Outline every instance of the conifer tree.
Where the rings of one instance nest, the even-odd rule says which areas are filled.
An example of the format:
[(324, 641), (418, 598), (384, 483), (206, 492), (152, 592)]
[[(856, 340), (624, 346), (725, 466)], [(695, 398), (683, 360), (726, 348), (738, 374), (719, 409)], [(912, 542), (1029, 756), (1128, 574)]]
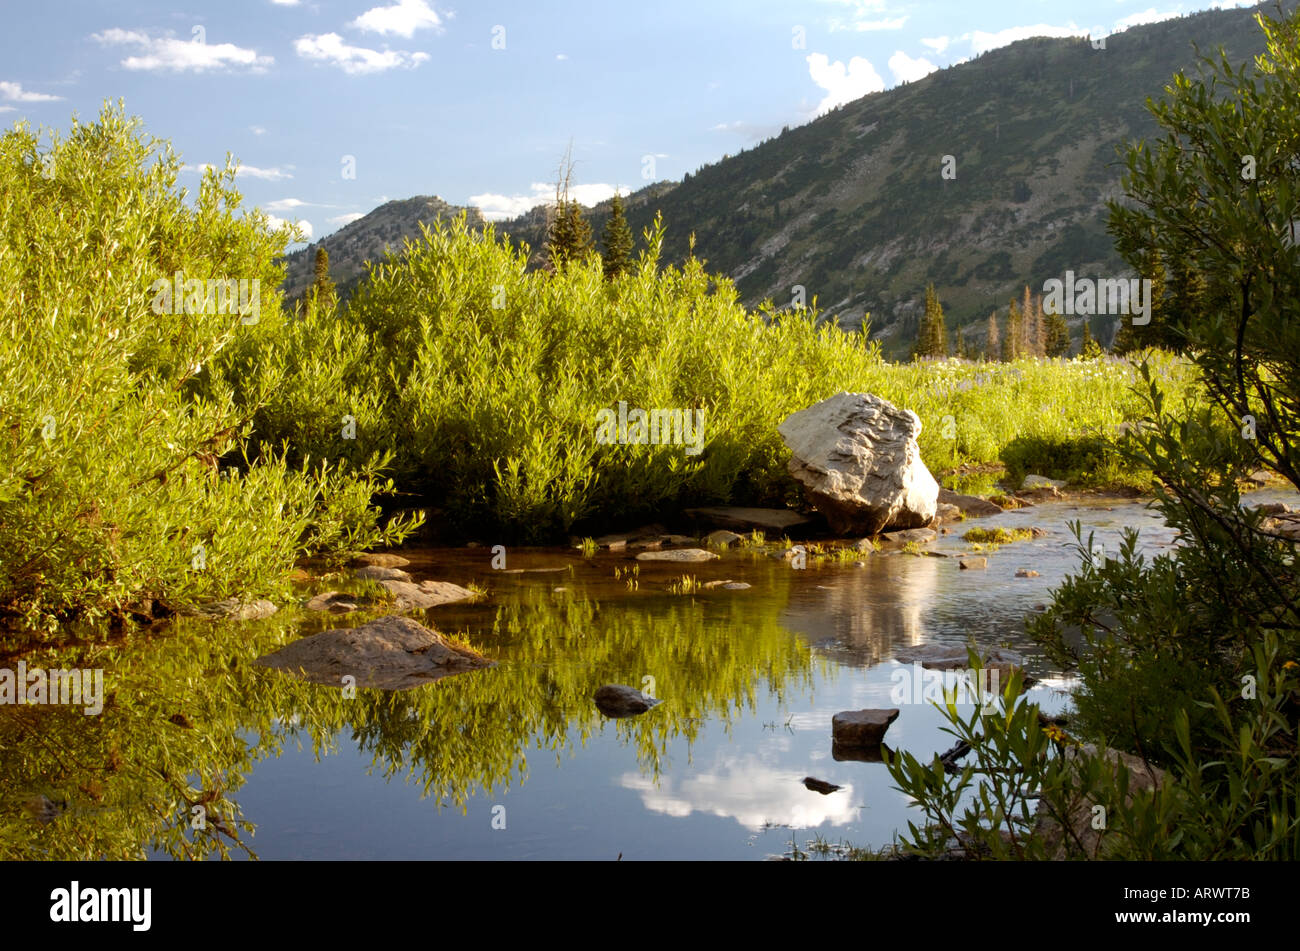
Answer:
[(1104, 353), (1100, 345), (1092, 336), (1088, 319), (1086, 317), (1083, 322), (1083, 330), (1079, 357), (1082, 359), (1093, 359), (1100, 356)]
[(1069, 329), (1064, 316), (1058, 312), (1046, 314), (1046, 357), (1060, 357), (1068, 355), (1071, 344)]
[(329, 269), (329, 256), (327, 250), (323, 247), (319, 247), (316, 252), (314, 264), (314, 280), (306, 295), (307, 299), (317, 307), (325, 307), (332, 306), (337, 300), (336, 287), (330, 276)]
[(606, 279), (611, 280), (629, 270), (631, 266), (631, 254), (633, 247), (633, 237), (625, 217), (623, 205), (617, 191), (612, 200), (610, 216), (606, 223), (602, 233), (603, 259), (603, 268)]
[(573, 165), (570, 146), (558, 170), (556, 186), (556, 195), (546, 241), (549, 269), (556, 270), (572, 261), (580, 260), (591, 248), (592, 235), (590, 226), (583, 215), (580, 204), (570, 196)]
[(1022, 356), (1024, 351), (1023, 336), (1024, 329), (1021, 311), (1015, 300), (1011, 300), (1007, 321), (1007, 329), (1003, 341), (1003, 359), (1007, 362), (1011, 362)]
[(918, 336), (914, 350), (913, 357), (946, 357), (948, 353), (948, 341), (943, 311), (933, 284), (927, 285), (925, 309), (918, 331)]
[(995, 362), (1001, 359), (1000, 336), (998, 326), (997, 313), (995, 309), (989, 317), (986, 330), (986, 336), (984, 354), (986, 361)]

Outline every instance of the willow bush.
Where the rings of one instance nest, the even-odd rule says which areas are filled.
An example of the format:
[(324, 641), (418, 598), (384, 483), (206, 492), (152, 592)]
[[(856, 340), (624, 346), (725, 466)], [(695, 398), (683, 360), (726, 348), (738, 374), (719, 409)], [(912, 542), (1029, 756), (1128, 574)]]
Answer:
[[(777, 428), (788, 415), (843, 390), (874, 392), (918, 413), (924, 425), (920, 440), (923, 457), (936, 471), (969, 461), (994, 461), (1017, 439), (1032, 436), (1047, 447), (1113, 430), (1137, 409), (1131, 365), (1114, 361), (1026, 361), (994, 368), (967, 362), (898, 366), (885, 363), (876, 344), (818, 319), (815, 311), (745, 310), (731, 281), (708, 274), (700, 260), (660, 268), (661, 222), (646, 234), (646, 249), (630, 272), (608, 282), (595, 255), (550, 273), (526, 270), (527, 255), (489, 227), (474, 231), (462, 218), (438, 222), (374, 269), (347, 307), (307, 308), (270, 353), (250, 339), (234, 361), (245, 384), (274, 395), (256, 414), (256, 438), (272, 448), (286, 442), (301, 454), (361, 461), (376, 452), (392, 450), (397, 484), (439, 506), (457, 529), (506, 539), (553, 540), (567, 532), (661, 517), (691, 503), (784, 504), (800, 499)], [(603, 444), (597, 437), (598, 413), (632, 408), (704, 412), (703, 438), (697, 454), (682, 444)], [(1183, 386), (1182, 366), (1170, 358), (1161, 363), (1170, 379)], [(355, 439), (344, 438), (344, 420), (355, 420)], [(1050, 467), (1047, 451), (1029, 463)]]
[[(226, 376), (210, 371), (234, 341), (271, 338), (280, 322), (277, 257), (293, 234), (272, 230), (262, 214), (242, 214), (232, 168), (206, 171), (194, 200), (175, 185), (182, 166), (168, 144), (145, 136), (119, 106), (106, 105), (95, 123), (74, 122), (68, 134), (52, 133), (49, 147), (23, 122), (0, 137), (0, 616), (49, 631), (63, 618), (166, 612), (227, 595), (272, 595), (298, 556), (400, 537), (402, 528), (381, 532), (371, 500), (381, 459), (364, 461), (354, 476), (300, 456), (292, 466), (271, 451), (250, 467), (241, 451), (260, 395), (246, 388), (236, 403)], [(182, 295), (163, 295), (180, 277)]]

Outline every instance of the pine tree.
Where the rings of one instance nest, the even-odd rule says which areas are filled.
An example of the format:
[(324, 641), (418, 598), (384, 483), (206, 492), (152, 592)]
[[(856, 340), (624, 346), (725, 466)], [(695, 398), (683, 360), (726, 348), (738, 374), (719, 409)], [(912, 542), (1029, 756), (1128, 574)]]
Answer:
[(1080, 359), (1094, 359), (1103, 355), (1104, 352), (1100, 345), (1092, 336), (1089, 321), (1086, 317), (1083, 322), (1083, 330), (1079, 355)]
[(556, 193), (551, 220), (548, 226), (546, 243), (548, 264), (551, 270), (556, 270), (572, 261), (581, 260), (591, 248), (592, 232), (578, 202), (570, 197), (573, 164), (571, 144), (557, 172)]
[(925, 312), (919, 327), (917, 341), (913, 353), (914, 357), (946, 357), (948, 353), (948, 340), (942, 308), (932, 283), (927, 286), (926, 295)]
[(1001, 359), (1000, 337), (996, 310), (994, 310), (989, 317), (986, 330), (986, 337), (984, 355), (986, 360), (992, 363)]
[(1041, 322), (1041, 316), (1035, 311), (1033, 298), (1029, 287), (1024, 286), (1023, 301), (1021, 308), (1023, 330), (1021, 336), (1024, 356), (1036, 357), (1043, 354), (1043, 338)]
[(316, 252), (314, 264), (314, 281), (306, 295), (307, 300), (318, 308), (333, 306), (337, 300), (336, 287), (329, 274), (329, 255), (324, 247), (319, 247)]
[(1003, 340), (1003, 359), (1007, 362), (1014, 361), (1023, 355), (1024, 351), (1023, 333), (1024, 331), (1022, 315), (1016, 301), (1011, 300), (1007, 321), (1007, 330)]
[(1064, 316), (1058, 312), (1046, 314), (1046, 357), (1062, 357), (1068, 355), (1071, 344), (1069, 329)]
[(557, 269), (571, 262), (580, 260), (591, 250), (592, 240), (592, 233), (590, 225), (586, 220), (579, 203), (575, 200), (564, 200), (557, 209), (548, 232), (547, 245), (552, 266)]
[(633, 247), (633, 237), (625, 217), (622, 201), (616, 191), (612, 201), (610, 215), (602, 232), (603, 264), (604, 274), (608, 281), (628, 271), (631, 265), (631, 254)]

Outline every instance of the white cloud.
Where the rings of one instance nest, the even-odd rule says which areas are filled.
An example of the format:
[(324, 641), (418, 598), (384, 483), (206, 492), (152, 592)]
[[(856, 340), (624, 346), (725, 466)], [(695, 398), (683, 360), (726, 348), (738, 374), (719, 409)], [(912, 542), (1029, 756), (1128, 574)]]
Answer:
[(390, 50), (380, 51), (345, 44), (337, 33), (306, 35), (295, 41), (295, 51), (303, 58), (326, 62), (337, 66), (350, 75), (367, 74), (397, 68), (413, 68), (430, 58), (428, 54), (421, 52), (411, 53)]
[(15, 111), (15, 107), (9, 106), (0, 106), (0, 113), (3, 113)]
[(294, 198), (287, 198), (269, 202), (262, 206), (264, 210), (278, 212), (290, 210), (308, 205), (310, 203)]
[(364, 213), (358, 212), (354, 212), (337, 216), (327, 219), (329, 224), (337, 226), (343, 226), (365, 217)]
[(566, 61), (570, 58), (566, 54), (562, 53), (558, 53), (555, 57), (557, 61)]
[(976, 55), (993, 50), (1030, 37), (1048, 37), (1055, 38), (1088, 36), (1089, 31), (1072, 25), (1059, 27), (1045, 24), (1013, 27), (993, 33), (978, 31), (962, 36), (971, 40), (972, 52)]
[[(291, 173), (277, 167), (266, 169), (254, 166), (240, 165), (237, 170), (236, 177), (248, 177), (268, 181), (280, 181), (294, 178)], [(182, 164), (182, 171), (203, 174), (210, 168), (215, 167), (208, 163), (201, 163), (196, 165)]]
[(1163, 12), (1157, 12), (1155, 8), (1150, 8), (1144, 11), (1134, 13), (1117, 20), (1113, 27), (1113, 32), (1120, 32), (1134, 26), (1159, 22), (1174, 18), (1180, 15), (1179, 11), (1174, 10)]
[[(301, 230), (304, 236), (304, 240), (310, 240), (314, 234), (314, 229), (310, 222), (306, 220), (299, 220), (294, 222)], [(278, 230), (289, 222), (274, 215), (266, 215), (270, 227), (274, 230)]]
[(249, 127), (249, 131), (258, 136), (265, 135), (267, 131), (263, 126), (254, 125)]
[(27, 102), (41, 102), (61, 100), (63, 97), (23, 90), (20, 83), (12, 82), (0, 82), (0, 97), (8, 101)]
[(428, 28), (440, 33), (444, 30), (442, 17), (424, 0), (398, 0), (394, 4), (384, 7), (374, 7), (347, 24), (360, 30), (387, 35), (392, 34), (408, 39), (418, 30)]
[(1256, 6), (1261, 0), (1215, 0), (1211, 4), (1211, 8), (1216, 9), (1232, 9)]
[(139, 47), (139, 52), (121, 61), (121, 65), (128, 70), (145, 71), (200, 72), (241, 66), (253, 72), (262, 72), (275, 61), (273, 57), (260, 55), (255, 50), (242, 48), (229, 43), (218, 44), (183, 40), (170, 36), (151, 37), (143, 32), (112, 28), (90, 37), (104, 45)]
[(941, 54), (949, 45), (951, 41), (947, 35), (933, 38), (922, 38), (921, 43), (931, 49), (936, 53)]
[(938, 67), (924, 58), (913, 59), (901, 51), (896, 51), (888, 62), (888, 66), (894, 77), (896, 82), (914, 82), (935, 71)]
[(301, 0), (271, 0), (271, 3), (275, 5), (286, 6), (296, 6), (300, 5)]
[[(554, 200), (555, 187), (553, 183), (531, 183), (531, 195), (507, 195), (488, 193), (469, 196), (469, 203), (478, 208), (486, 219), (496, 221), (515, 217), (535, 207)], [(595, 184), (570, 186), (570, 197), (585, 206), (591, 206), (612, 197), (616, 189), (622, 194), (629, 194), (632, 190), (628, 185)]]
[(827, 93), (816, 109), (818, 115), (826, 113), (835, 107), (859, 98), (867, 94), (884, 90), (885, 83), (868, 60), (854, 56), (846, 67), (842, 61), (831, 62), (825, 54), (813, 53), (806, 58), (812, 80)]

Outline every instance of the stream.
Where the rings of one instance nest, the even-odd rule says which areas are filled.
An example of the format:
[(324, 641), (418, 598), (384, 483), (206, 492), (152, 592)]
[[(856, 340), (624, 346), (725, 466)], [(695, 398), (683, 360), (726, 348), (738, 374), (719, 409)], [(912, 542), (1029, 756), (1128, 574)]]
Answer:
[[(1038, 527), (1047, 534), (992, 551), (985, 570), (961, 570), (957, 558), (883, 552), (863, 556), (863, 565), (809, 562), (804, 570), (758, 549), (733, 549), (702, 565), (634, 561), (632, 552), (510, 548), (506, 571), (494, 570), (489, 547), (403, 549), (410, 575), (485, 588), (486, 598), (411, 613), (414, 619), (465, 640), (497, 664), (408, 691), (357, 690), (354, 696), (255, 665), (252, 660), (306, 633), (359, 624), (363, 615), (318, 616), (292, 606), (263, 621), (174, 620), (158, 630), (102, 645), (29, 652), (26, 666), (104, 668), (107, 699), (98, 717), (64, 707), (0, 707), (0, 846), (12, 857), (185, 857), (199, 841), (219, 840), (233, 859), (766, 859), (820, 842), (879, 848), (919, 819), (881, 763), (835, 759), (830, 719), (837, 711), (899, 706), (885, 743), (927, 759), (952, 745), (939, 712), (922, 699), (900, 705), (892, 699), (902, 649), (931, 643), (1005, 645), (1025, 656), (1034, 698), (1049, 712), (1065, 709), (1070, 679), (1044, 662), (1023, 634), (1023, 619), (1050, 600), (1050, 592), (1081, 560), (1068, 524), (1077, 520), (1112, 554), (1125, 527), (1141, 529), (1141, 550), (1151, 556), (1171, 549), (1174, 534), (1140, 502), (1053, 502), (958, 524), (926, 548), (948, 555), (970, 554), (960, 535), (967, 527)], [(649, 688), (663, 703), (635, 718), (609, 720), (596, 710), (590, 695), (607, 682)], [(748, 582), (748, 589), (669, 590), (683, 577)], [(1249, 502), (1296, 501), (1295, 493), (1252, 493)], [(842, 787), (826, 795), (805, 787), (805, 776)], [(348, 580), (326, 578), (301, 592), (347, 587)], [(200, 813), (218, 828), (194, 831)]]

